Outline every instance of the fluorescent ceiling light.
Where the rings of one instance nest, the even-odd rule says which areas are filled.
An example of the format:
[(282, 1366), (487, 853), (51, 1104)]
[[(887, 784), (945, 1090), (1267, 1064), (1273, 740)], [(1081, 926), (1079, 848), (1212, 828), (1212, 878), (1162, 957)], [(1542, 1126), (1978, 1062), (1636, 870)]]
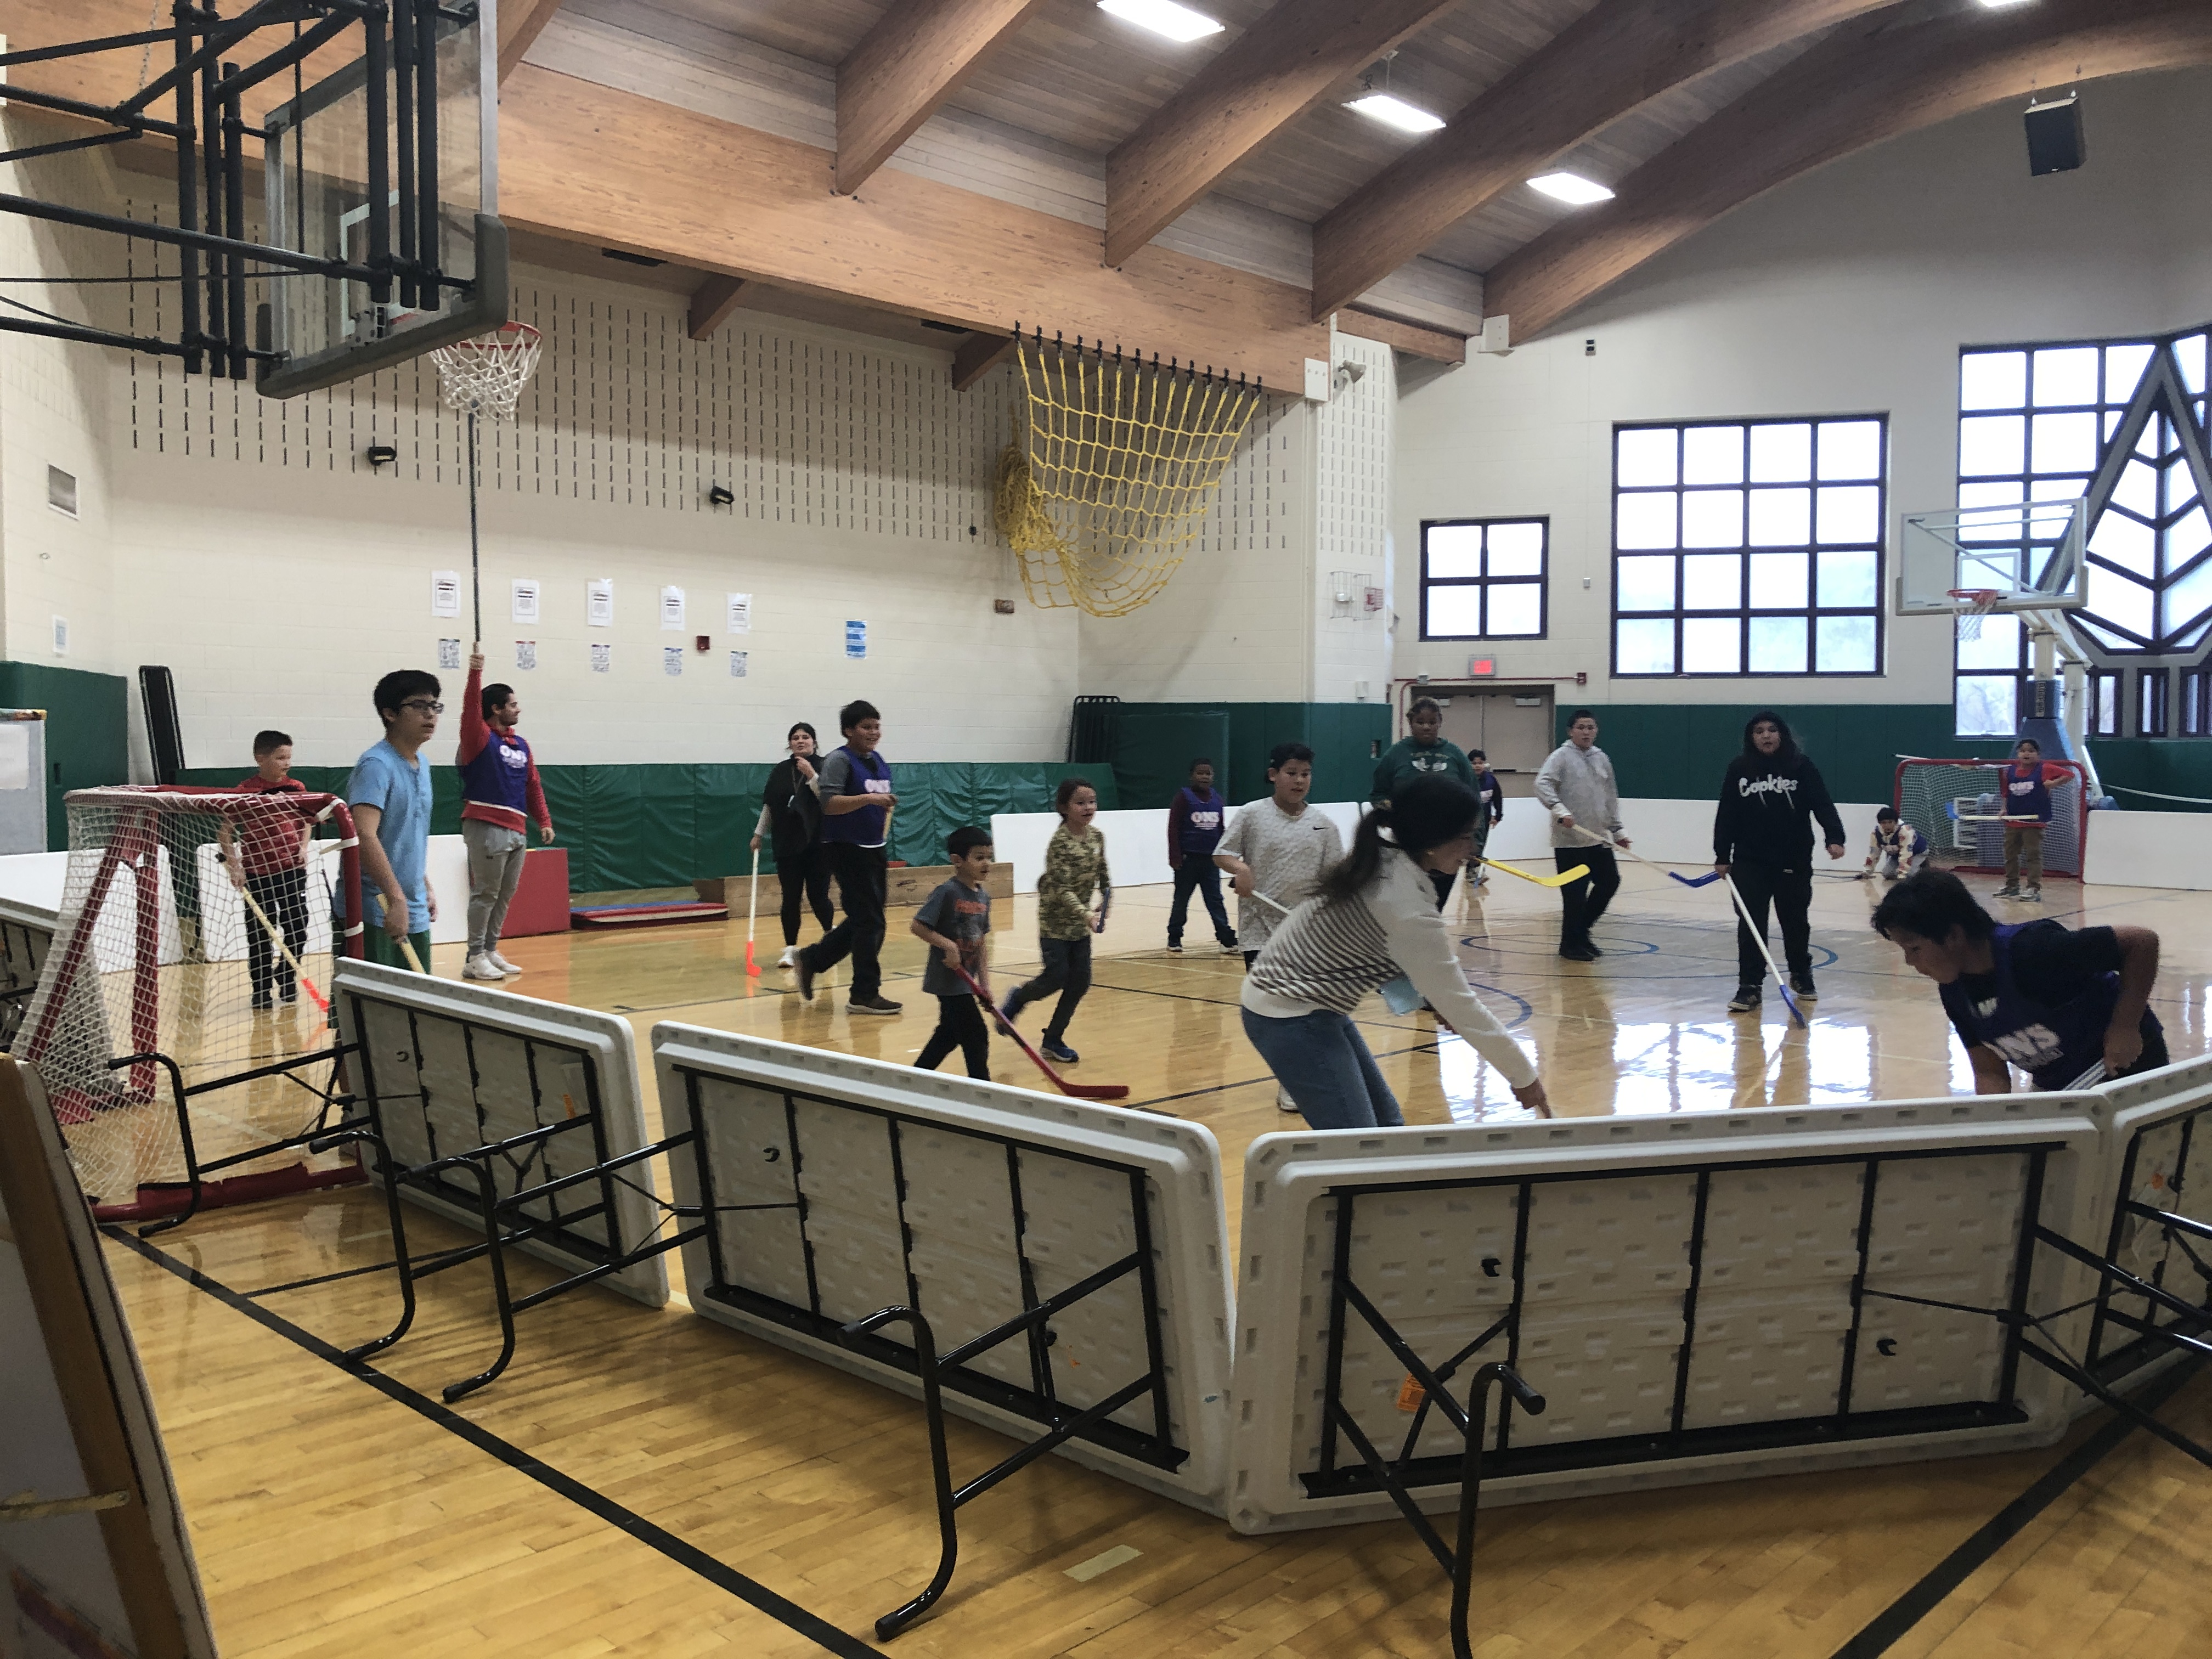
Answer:
[(1223, 31), (1224, 23), (1170, 0), (1098, 0), (1099, 9), (1180, 43), (1191, 42)]
[(1986, 9), (1998, 9), (2015, 4), (2023, 3), (2025, 0), (1979, 0), (1979, 3)]
[(1443, 128), (1445, 121), (1426, 111), (1422, 110), (1388, 93), (1369, 93), (1350, 101), (1344, 106), (1397, 130), (1410, 133), (1426, 133)]
[(1532, 178), (1528, 181), (1531, 187), (1561, 202), (1577, 206), (1587, 205), (1613, 198), (1614, 191), (1572, 173), (1559, 172)]

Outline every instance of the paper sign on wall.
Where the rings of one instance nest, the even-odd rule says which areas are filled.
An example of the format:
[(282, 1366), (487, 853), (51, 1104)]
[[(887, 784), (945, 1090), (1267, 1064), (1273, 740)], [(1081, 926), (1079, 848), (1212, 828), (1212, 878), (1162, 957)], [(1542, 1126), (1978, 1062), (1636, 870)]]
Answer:
[(70, 650), (70, 624), (67, 618), (56, 614), (52, 619), (53, 655), (66, 656)]
[(27, 790), (32, 785), (28, 722), (9, 720), (0, 723), (0, 791)]
[(460, 587), (458, 571), (433, 571), (432, 575), (432, 615), (435, 617), (458, 617), (460, 614)]
[(731, 592), (726, 595), (727, 609), (727, 632), (733, 634), (745, 634), (750, 631), (752, 598), (751, 594)]
[(520, 623), (535, 623), (539, 620), (541, 586), (535, 579), (515, 579), (512, 584), (512, 620)]
[(534, 670), (538, 664), (537, 641), (515, 641), (516, 667), (520, 670)]
[(866, 656), (867, 641), (867, 623), (863, 620), (848, 619), (845, 624), (845, 653), (848, 659), (863, 659)]
[(664, 586), (660, 591), (660, 627), (663, 631), (683, 631), (685, 627), (685, 593), (683, 588), (677, 586)]
[(611, 579), (597, 579), (587, 581), (587, 623), (593, 627), (611, 627), (614, 617), (614, 586)]
[(460, 642), (458, 639), (439, 639), (437, 647), (438, 666), (442, 671), (458, 671), (462, 665)]
[(598, 673), (605, 673), (611, 671), (611, 645), (594, 643), (590, 646), (590, 661), (592, 672)]
[(664, 672), (670, 677), (679, 677), (683, 672), (684, 652), (681, 647), (665, 647), (663, 652)]
[(731, 651), (729, 654), (729, 672), (732, 678), (744, 678), (748, 676), (749, 653), (744, 651)]

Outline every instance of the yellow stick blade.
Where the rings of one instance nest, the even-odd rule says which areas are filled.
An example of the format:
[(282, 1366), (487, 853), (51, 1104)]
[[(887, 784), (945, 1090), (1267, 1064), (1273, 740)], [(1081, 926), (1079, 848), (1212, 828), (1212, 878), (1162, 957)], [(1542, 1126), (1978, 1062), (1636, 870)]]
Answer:
[(1587, 873), (1588, 866), (1580, 866), (1551, 875), (1537, 875), (1493, 858), (1486, 858), (1483, 860), (1485, 867), (1499, 870), (1542, 887), (1557, 889), (1581, 878)]

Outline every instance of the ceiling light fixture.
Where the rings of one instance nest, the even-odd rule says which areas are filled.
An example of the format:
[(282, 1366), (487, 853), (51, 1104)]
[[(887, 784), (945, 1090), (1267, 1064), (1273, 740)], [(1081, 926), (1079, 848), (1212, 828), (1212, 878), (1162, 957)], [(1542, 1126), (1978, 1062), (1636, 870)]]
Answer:
[(1224, 23), (1170, 0), (1098, 0), (1099, 9), (1179, 43), (1189, 43), (1224, 31)]
[(1979, 3), (1985, 9), (1999, 9), (2025, 3), (2025, 0), (1979, 0)]
[(1344, 106), (1401, 131), (1419, 134), (1437, 131), (1446, 125), (1443, 118), (1408, 103), (1391, 94), (1370, 92), (1346, 103)]
[(1532, 178), (1527, 181), (1531, 187), (1553, 198), (1571, 205), (1584, 206), (1613, 198), (1615, 192), (1609, 188), (1571, 173), (1558, 172)]

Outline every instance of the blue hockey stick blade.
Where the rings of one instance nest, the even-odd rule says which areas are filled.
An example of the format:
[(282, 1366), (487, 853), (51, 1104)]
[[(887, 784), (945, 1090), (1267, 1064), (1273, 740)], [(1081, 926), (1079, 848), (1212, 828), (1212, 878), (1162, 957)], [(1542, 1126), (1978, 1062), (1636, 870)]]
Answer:
[(1684, 876), (1670, 869), (1668, 873), (1672, 878), (1686, 886), (1695, 888), (1709, 884), (1721, 878), (1721, 872), (1712, 871), (1695, 878)]
[(1799, 1029), (1809, 1029), (1808, 1021), (1800, 1006), (1787, 984), (1778, 984), (1778, 988), (1782, 999)]

